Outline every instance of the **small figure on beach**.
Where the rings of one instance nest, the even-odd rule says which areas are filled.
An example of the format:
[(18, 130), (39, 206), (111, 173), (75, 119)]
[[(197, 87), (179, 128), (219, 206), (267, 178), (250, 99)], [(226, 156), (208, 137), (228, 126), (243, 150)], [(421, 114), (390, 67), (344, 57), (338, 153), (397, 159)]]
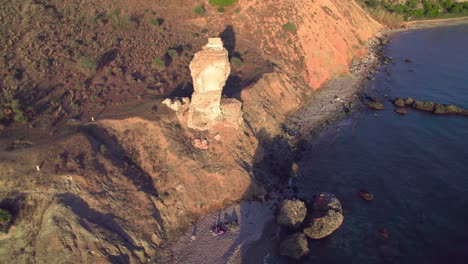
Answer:
[(216, 235), (222, 235), (226, 233), (227, 229), (223, 226), (221, 224), (217, 224), (215, 227), (214, 232)]

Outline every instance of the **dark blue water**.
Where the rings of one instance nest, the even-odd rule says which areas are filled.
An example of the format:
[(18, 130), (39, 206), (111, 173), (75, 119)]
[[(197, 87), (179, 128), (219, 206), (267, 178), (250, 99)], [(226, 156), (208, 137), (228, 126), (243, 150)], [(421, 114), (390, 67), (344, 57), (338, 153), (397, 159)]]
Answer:
[[(304, 262), (325, 263), (468, 263), (468, 117), (456, 116), (441, 116), (410, 110), (406, 117), (396, 114), (391, 103), (386, 101), (386, 110), (377, 112), (365, 109), (327, 129), (306, 152), (300, 164), (302, 174), (298, 183), (301, 193), (309, 196), (317, 192), (326, 191), (336, 194), (343, 204), (345, 220), (341, 228), (328, 238), (311, 243), (311, 256)], [(391, 98), (400, 97), (412, 97), (418, 100), (429, 100), (442, 103), (449, 103), (468, 108), (468, 25), (401, 33), (393, 36), (389, 45), (385, 48), (387, 55), (394, 58), (393, 64), (389, 65), (391, 76), (386, 75), (385, 68), (370, 85), (369, 92), (380, 96), (387, 95)], [(356, 192), (365, 188), (374, 194), (375, 199), (370, 202), (363, 201)], [(385, 241), (376, 234), (379, 229), (384, 227), (388, 229), (390, 239)], [(405, 63), (404, 58), (410, 58), (413, 63)]]

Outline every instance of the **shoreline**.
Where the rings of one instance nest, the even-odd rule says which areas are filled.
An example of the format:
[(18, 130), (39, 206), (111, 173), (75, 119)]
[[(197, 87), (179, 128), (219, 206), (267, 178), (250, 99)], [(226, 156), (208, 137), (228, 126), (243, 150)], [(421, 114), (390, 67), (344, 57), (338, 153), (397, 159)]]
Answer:
[(421, 29), (445, 26), (454, 26), (459, 25), (468, 24), (468, 16), (463, 17), (447, 18), (437, 19), (421, 20), (409, 21), (405, 23), (406, 27), (408, 27), (402, 30), (394, 30), (394, 32), (398, 32), (400, 31)]

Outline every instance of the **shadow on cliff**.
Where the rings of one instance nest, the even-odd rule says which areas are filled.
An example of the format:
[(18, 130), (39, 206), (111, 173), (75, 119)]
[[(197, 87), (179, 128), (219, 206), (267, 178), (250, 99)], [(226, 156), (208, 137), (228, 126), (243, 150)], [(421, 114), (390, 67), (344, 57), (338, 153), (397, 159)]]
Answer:
[[(229, 214), (225, 214), (224, 221), (231, 221), (240, 215), (243, 220), (240, 224), (238, 237), (223, 256), (223, 260), (227, 260), (236, 250), (240, 245), (241, 259), (241, 263), (263, 263), (265, 256), (272, 252), (279, 252), (279, 245), (278, 226), (274, 218), (278, 205), (282, 199), (296, 197), (296, 189), (292, 186), (288, 186), (289, 180), (293, 173), (292, 169), (294, 162), (297, 162), (301, 157), (302, 148), (299, 146), (303, 142), (292, 143), (285, 137), (281, 135), (272, 136), (266, 130), (262, 129), (256, 135), (259, 142), (254, 158), (254, 163), (252, 167), (246, 165), (246, 169), (253, 172), (253, 179), (256, 184), (266, 190), (266, 194), (260, 196), (257, 194), (252, 197), (253, 201), (241, 203), (239, 212), (234, 211)], [(246, 243), (246, 238), (252, 238), (252, 234), (258, 232), (259, 224), (263, 229), (260, 234), (252, 240)], [(218, 222), (222, 222), (222, 218), (218, 217)], [(268, 201), (271, 203), (264, 203)]]
[[(102, 213), (89, 207), (88, 203), (78, 196), (71, 193), (58, 194), (58, 198), (62, 204), (70, 207), (73, 212), (78, 216), (78, 221), (81, 226), (92, 234), (94, 229), (98, 228), (100, 236), (104, 236), (106, 241), (111, 241), (115, 242), (119, 241), (132, 252), (136, 250), (141, 251), (142, 247), (136, 245), (132, 238), (127, 234), (117, 221), (125, 221), (120, 219), (115, 215), (111, 213)], [(129, 259), (128, 255), (123, 254), (118, 256), (112, 255), (108, 255), (109, 259), (113, 261), (112, 263), (128, 263)]]

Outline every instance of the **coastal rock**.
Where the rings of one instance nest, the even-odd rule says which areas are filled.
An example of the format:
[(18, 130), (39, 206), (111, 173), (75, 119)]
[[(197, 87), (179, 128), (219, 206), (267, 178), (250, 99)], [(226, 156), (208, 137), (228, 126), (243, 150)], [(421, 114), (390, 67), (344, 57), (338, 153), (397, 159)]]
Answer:
[(414, 99), (410, 97), (408, 97), (405, 101), (405, 105), (412, 105), (414, 103)]
[(415, 101), (412, 105), (413, 108), (424, 111), (433, 112), (435, 107), (435, 103), (427, 101)]
[(405, 106), (405, 102), (402, 98), (398, 98), (394, 100), (394, 105), (399, 107), (403, 107)]
[(287, 226), (295, 228), (299, 227), (302, 223), (307, 213), (307, 209), (303, 201), (297, 200), (285, 200), (282, 204), (279, 215), (277, 217), (277, 222), (281, 225)]
[(366, 101), (365, 104), (367, 107), (377, 110), (383, 110), (384, 108), (383, 103), (377, 100), (369, 100), (371, 101)]
[(468, 111), (460, 107), (454, 105), (436, 104), (435, 107), (434, 113), (437, 114), (468, 114)]
[(316, 197), (313, 203), (312, 221), (304, 230), (304, 234), (313, 239), (320, 239), (325, 237), (329, 235), (339, 228), (342, 223), (344, 218), (342, 213), (342, 209), (340, 201), (332, 194), (328, 193), (322, 193)]
[(400, 107), (399, 107), (394, 110), (395, 112), (400, 114), (402, 115), (406, 115), (408, 113), (407, 109)]
[(210, 38), (207, 45), (204, 46), (202, 51), (196, 53), (190, 64), (190, 69), (193, 81), (194, 89), (192, 96), (192, 101), (189, 108), (188, 127), (199, 130), (206, 130), (210, 128), (213, 123), (221, 116), (221, 97), (222, 91), (231, 70), (228, 56), (228, 52), (223, 46), (223, 41), (219, 38)]
[(374, 197), (373, 194), (366, 190), (360, 190), (359, 193), (360, 196), (367, 201), (369, 201), (373, 200)]
[(286, 256), (297, 260), (309, 254), (310, 251), (308, 247), (308, 243), (306, 237), (303, 233), (294, 233), (296, 234), (289, 235), (285, 240), (281, 242), (280, 247), (280, 253), (282, 256)]

